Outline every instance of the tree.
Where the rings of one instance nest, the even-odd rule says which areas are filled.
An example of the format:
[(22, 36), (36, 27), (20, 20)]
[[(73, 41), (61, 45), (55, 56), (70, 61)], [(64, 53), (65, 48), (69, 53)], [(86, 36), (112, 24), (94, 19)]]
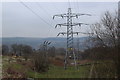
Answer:
[(17, 54), (18, 49), (18, 45), (16, 44), (12, 44), (11, 47), (13, 53), (16, 54)]
[(56, 50), (54, 46), (50, 47), (49, 46), (48, 52), (49, 56), (54, 57), (55, 57), (55, 50)]
[(66, 54), (66, 50), (63, 48), (58, 48), (56, 51), (57, 54), (63, 56)]
[(18, 46), (17, 44), (17, 51), (20, 56), (22, 56), (23, 51), (23, 47), (24, 45), (23, 44), (19, 44)]
[(38, 72), (44, 72), (48, 71), (49, 67), (49, 61), (47, 57), (47, 60), (44, 52), (38, 52), (35, 54), (34, 55), (32, 58), (32, 61), (34, 66), (34, 70)]
[(2, 55), (8, 54), (9, 50), (9, 47), (6, 45), (2, 45)]
[(22, 44), (13, 44), (12, 46), (11, 44), (12, 52), (17, 55), (22, 56), (27, 60), (27, 59), (29, 56), (33, 51), (31, 46)]
[(119, 31), (118, 22), (118, 16), (117, 12), (113, 15), (109, 12), (107, 11), (101, 19), (100, 22), (98, 22), (92, 25), (91, 28), (93, 34), (94, 32), (94, 36), (95, 34), (97, 41), (98, 39), (100, 44), (101, 43), (105, 46), (110, 46), (114, 47), (118, 45), (118, 41), (119, 35), (118, 37), (119, 32), (118, 29)]
[(0, 55), (2, 55), (2, 45), (0, 45)]
[(22, 52), (25, 59), (26, 61), (28, 59), (29, 55), (33, 53), (32, 47), (28, 45), (21, 45), (23, 46), (19, 45), (21, 47), (23, 47), (19, 49), (21, 50), (22, 48)]
[(119, 65), (120, 67), (119, 58), (120, 54), (118, 50), (120, 49), (120, 44), (119, 40), (120, 38), (119, 34), (120, 36), (119, 32), (120, 34), (120, 29), (118, 16), (118, 12), (115, 12), (115, 14), (112, 14), (108, 11), (106, 12), (105, 13), (101, 19), (100, 22), (98, 22), (92, 25), (91, 26), (92, 33), (94, 33), (94, 42), (96, 39), (97, 43), (97, 46), (101, 46), (108, 47), (112, 48), (112, 54), (109, 55), (113, 55), (113, 60), (116, 66), (117, 71), (117, 75), (119, 79), (120, 77), (120, 69)]

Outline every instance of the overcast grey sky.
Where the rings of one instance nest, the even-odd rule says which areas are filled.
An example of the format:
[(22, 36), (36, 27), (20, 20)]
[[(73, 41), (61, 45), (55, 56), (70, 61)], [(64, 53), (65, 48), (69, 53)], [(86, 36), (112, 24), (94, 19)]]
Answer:
[[(32, 13), (29, 9), (24, 6), (19, 2), (6, 2), (2, 4), (2, 36), (5, 37), (56, 37), (59, 31), (60, 32), (66, 31), (66, 28), (64, 27), (59, 27), (55, 29), (54, 26), (58, 23), (65, 23), (66, 21), (66, 19), (57, 18), (57, 16), (54, 21), (52, 18), (52, 16), (56, 14), (66, 13), (69, 5), (68, 4), (67, 2), (24, 2), (24, 4), (28, 6), (31, 9), (38, 15), (41, 17), (39, 17)], [(116, 2), (82, 2), (74, 3), (76, 2), (71, 2), (70, 5), (72, 9), (72, 12), (81, 13), (85, 13), (92, 14), (92, 16), (91, 17), (87, 16), (82, 16), (78, 19), (73, 19), (74, 22), (81, 22), (85, 23), (92, 24), (98, 21), (99, 21), (100, 17), (104, 14), (105, 11), (108, 11), (113, 12), (118, 9), (118, 3)], [(80, 31), (84, 32), (89, 30), (89, 26), (83, 26), (80, 28), (75, 27), (74, 30), (75, 31)], [(86, 36), (84, 35), (79, 35), (82, 36)]]

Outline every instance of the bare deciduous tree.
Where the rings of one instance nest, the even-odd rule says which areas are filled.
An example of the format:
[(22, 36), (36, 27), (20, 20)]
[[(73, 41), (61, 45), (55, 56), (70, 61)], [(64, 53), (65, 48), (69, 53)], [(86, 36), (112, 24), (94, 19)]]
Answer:
[(109, 12), (107, 11), (101, 19), (100, 22), (98, 22), (92, 25), (91, 28), (92, 31), (97, 38), (97, 40), (101, 41), (101, 44), (102, 42), (104, 46), (117, 46), (118, 44), (118, 33), (119, 35), (118, 27), (119, 29), (118, 24), (118, 13), (117, 12), (113, 15)]
[(113, 60), (116, 66), (117, 72), (117, 76), (120, 77), (120, 71), (119, 73), (120, 69), (119, 66), (120, 66), (119, 62), (119, 58), (118, 58), (120, 54), (119, 53), (118, 48), (120, 48), (119, 44), (120, 45), (119, 41), (120, 37), (119, 35), (120, 29), (118, 16), (118, 12), (116, 12), (113, 14), (108, 11), (106, 12), (105, 13), (101, 19), (100, 22), (98, 22), (94, 24), (91, 25), (92, 34), (93, 32), (94, 34), (94, 40), (96, 40), (98, 44), (96, 45), (100, 46), (99, 45), (101, 46), (114, 48), (112, 49), (113, 51), (112, 50), (113, 55), (112, 53), (113, 57)]
[(8, 54), (9, 50), (9, 47), (6, 45), (2, 45), (2, 55)]

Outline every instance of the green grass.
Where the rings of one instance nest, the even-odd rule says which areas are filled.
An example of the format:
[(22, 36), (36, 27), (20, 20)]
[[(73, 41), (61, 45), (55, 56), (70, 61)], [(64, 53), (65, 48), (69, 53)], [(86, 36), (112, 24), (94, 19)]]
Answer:
[[(15, 62), (10, 63), (6, 62), (7, 61), (3, 59), (3, 70), (5, 71), (8, 67), (12, 67), (14, 71), (15, 69), (16, 71), (21, 73), (24, 72), (27, 78), (88, 78), (90, 73), (91, 65), (83, 66), (78, 66), (78, 69), (74, 69), (76, 68), (73, 66), (70, 67), (70, 66), (66, 69), (68, 70), (64, 70), (64, 68), (60, 66), (56, 66), (52, 65), (50, 66), (48, 72), (44, 72), (40, 73), (34, 71), (28, 66), (23, 65), (19, 63)], [(103, 75), (104, 72), (104, 74), (109, 73), (104, 70), (108, 69), (108, 71), (110, 70), (111, 73), (112, 68), (111, 66), (111, 69), (107, 68), (112, 65), (109, 63), (107, 65), (105, 64), (99, 64), (95, 65), (95, 69), (99, 72), (100, 72), (100, 73), (97, 73), (100, 75), (104, 77), (107, 77), (102, 75), (101, 75), (101, 73), (101, 71)], [(9, 57), (5, 57), (3, 58), (7, 58)], [(109, 78), (112, 74), (109, 76), (108, 76)], [(100, 60), (99, 62), (101, 62)]]
[(42, 78), (86, 78), (89, 76), (87, 75), (89, 72), (89, 66), (84, 67), (82, 66), (81, 65), (80, 69), (75, 69), (74, 67), (70, 67), (66, 70), (65, 71), (63, 67), (55, 66), (51, 66), (48, 72), (40, 73), (35, 72), (33, 71), (29, 71), (27, 74), (30, 76), (28, 77)]
[(75, 67), (71, 66), (73, 67), (68, 67), (67, 71), (66, 69), (65, 71), (63, 67), (51, 65), (49, 68), (48, 72), (39, 73), (32, 70), (31, 68), (16, 62), (12, 62), (10, 63), (5, 59), (9, 59), (9, 57), (8, 56), (4, 56), (3, 59), (3, 65), (2, 66), (4, 71), (5, 71), (9, 68), (7, 67), (10, 67), (14, 70), (21, 73), (22, 72), (24, 72), (26, 76), (26, 77), (33, 78), (86, 78), (89, 76), (87, 75), (89, 72), (89, 66), (83, 67), (84, 66), (79, 66), (79, 69), (77, 70), (76, 71)]

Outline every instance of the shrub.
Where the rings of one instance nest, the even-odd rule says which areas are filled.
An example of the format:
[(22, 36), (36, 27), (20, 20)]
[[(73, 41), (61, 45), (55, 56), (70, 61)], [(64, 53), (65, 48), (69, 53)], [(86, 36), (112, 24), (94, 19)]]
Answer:
[(44, 72), (48, 71), (49, 67), (49, 64), (47, 56), (45, 56), (45, 53), (41, 52), (40, 53), (36, 53), (33, 58), (33, 60), (34, 70), (38, 72)]
[(95, 78), (115, 78), (116, 70), (114, 64), (111, 62), (104, 62), (100, 64), (96, 64), (93, 69), (92, 77)]

